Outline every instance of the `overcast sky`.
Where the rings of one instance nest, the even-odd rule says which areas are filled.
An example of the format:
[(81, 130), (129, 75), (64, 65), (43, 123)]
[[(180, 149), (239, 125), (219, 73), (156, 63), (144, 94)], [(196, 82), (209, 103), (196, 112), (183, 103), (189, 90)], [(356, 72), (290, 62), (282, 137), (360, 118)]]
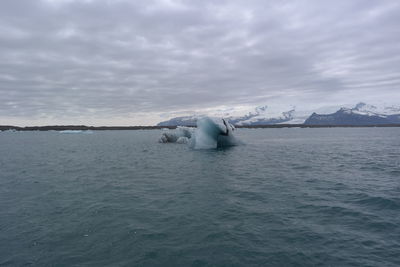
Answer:
[(241, 108), (268, 104), (293, 105), (311, 108), (326, 105), (355, 103), (362, 101), (373, 103), (384, 102), (400, 104), (400, 1), (364, 0), (308, 1), (268, 1), (264, 0), (225, 1), (221, 0), (191, 1), (162, 0), (158, 1), (64, 0), (0, 0), (0, 124), (28, 125), (61, 124), (120, 125), (150, 125), (173, 116), (205, 112), (216, 109)]

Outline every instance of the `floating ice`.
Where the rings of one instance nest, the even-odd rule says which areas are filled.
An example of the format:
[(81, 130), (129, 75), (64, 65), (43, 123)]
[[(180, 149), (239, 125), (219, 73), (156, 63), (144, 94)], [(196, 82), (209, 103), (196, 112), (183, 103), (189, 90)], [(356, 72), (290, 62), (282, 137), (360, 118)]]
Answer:
[(196, 149), (210, 149), (220, 147), (224, 147), (237, 145), (238, 143), (237, 139), (234, 137), (233, 133), (235, 129), (233, 125), (221, 118), (204, 117), (197, 120), (197, 128), (193, 137), (191, 141), (191, 146)]
[(177, 143), (184, 144), (188, 143), (192, 148), (197, 149), (209, 149), (221, 147), (233, 146), (239, 144), (238, 140), (234, 137), (233, 133), (235, 129), (233, 125), (221, 118), (206, 117), (202, 117), (197, 120), (197, 128), (195, 129), (187, 127), (178, 127), (177, 129), (167, 132), (163, 133), (159, 140), (160, 143)]
[(187, 144), (189, 142), (189, 138), (187, 137), (179, 137), (176, 142), (176, 143), (183, 144)]
[(187, 139), (186, 141), (182, 141), (185, 139), (182, 139), (178, 142), (179, 139), (184, 137), (184, 138), (188, 139), (191, 138), (194, 130), (193, 128), (185, 127), (179, 127), (174, 130), (167, 131), (163, 133), (159, 140), (160, 143), (184, 143), (186, 142), (187, 144)]
[(59, 131), (59, 133), (66, 134), (81, 134), (79, 133), (87, 134), (91, 134), (94, 132), (90, 130), (61, 130), (63, 131)]

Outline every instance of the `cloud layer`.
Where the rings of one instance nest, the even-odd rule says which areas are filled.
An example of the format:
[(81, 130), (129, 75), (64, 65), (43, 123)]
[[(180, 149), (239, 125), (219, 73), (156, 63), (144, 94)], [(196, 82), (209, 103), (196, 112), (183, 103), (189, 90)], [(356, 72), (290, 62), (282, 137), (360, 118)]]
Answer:
[(391, 101), (400, 99), (400, 3), (396, 1), (345, 1), (267, 1), (261, 0), (239, 1), (176, 1), (172, 0), (148, 1), (124, 1), (98, 0), (94, 1), (54, 0), (41, 1), (21, 0), (3, 0), (0, 5), (0, 124), (21, 124), (76, 123), (112, 125), (152, 124), (173, 114), (273, 103), (314, 106), (364, 101)]

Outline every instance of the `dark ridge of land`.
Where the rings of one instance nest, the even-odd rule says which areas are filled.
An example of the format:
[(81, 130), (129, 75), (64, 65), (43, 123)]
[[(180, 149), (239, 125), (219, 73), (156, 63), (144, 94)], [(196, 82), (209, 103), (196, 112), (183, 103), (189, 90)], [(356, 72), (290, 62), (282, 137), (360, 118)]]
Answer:
[(95, 131), (100, 130), (143, 130), (160, 129), (164, 128), (175, 129), (175, 126), (96, 126), (74, 125), (65, 125), (43, 126), (29, 126), (25, 127), (11, 126), (4, 126), (0, 125), (0, 131), (12, 130), (19, 131), (49, 131), (53, 130), (53, 131), (76, 130), (80, 130), (84, 131), (89, 130)]
[[(94, 131), (101, 130), (147, 130), (162, 129), (166, 128), (175, 130), (176, 126), (96, 126), (74, 125), (65, 125), (43, 126), (31, 126), (23, 127), (4, 125), (0, 125), (0, 131), (5, 131), (9, 130), (14, 131), (48, 131), (81, 130), (90, 130)], [(271, 125), (253, 125), (243, 126), (237, 125), (236, 128), (249, 128), (253, 129), (260, 128), (334, 128), (343, 127), (347, 128), (352, 127), (400, 127), (400, 124), (384, 124), (362, 125), (318, 125), (296, 124), (275, 124)]]

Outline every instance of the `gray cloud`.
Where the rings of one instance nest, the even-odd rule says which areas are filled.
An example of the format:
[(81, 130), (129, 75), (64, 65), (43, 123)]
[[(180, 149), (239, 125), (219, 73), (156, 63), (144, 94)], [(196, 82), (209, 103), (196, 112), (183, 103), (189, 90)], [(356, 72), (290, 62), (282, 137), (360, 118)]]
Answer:
[(256, 1), (139, 1), (5, 0), (0, 3), (0, 111), (0, 123), (77, 122), (100, 124), (152, 124), (166, 114), (187, 110), (196, 111), (224, 106), (254, 105), (275, 102), (313, 106), (334, 101), (339, 103), (376, 100), (389, 102), (400, 98), (400, 27), (400, 4), (396, 1)]

